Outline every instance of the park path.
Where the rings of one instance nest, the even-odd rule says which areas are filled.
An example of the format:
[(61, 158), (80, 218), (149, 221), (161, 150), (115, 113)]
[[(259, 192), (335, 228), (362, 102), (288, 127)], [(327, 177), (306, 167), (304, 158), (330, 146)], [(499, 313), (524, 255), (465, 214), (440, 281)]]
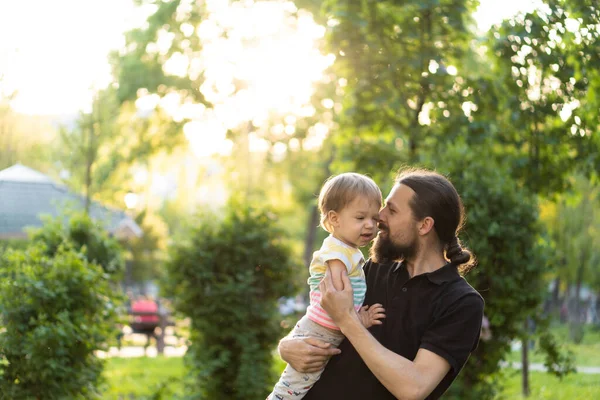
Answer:
[[(592, 374), (600, 374), (600, 366), (576, 366), (577, 373)], [(538, 363), (534, 363), (529, 365), (529, 371), (540, 371), (544, 372), (548, 369), (542, 364)], [(502, 362), (501, 367), (505, 368), (509, 368), (522, 369), (522, 363), (518, 362), (513, 362), (511, 363), (507, 362)]]
[[(143, 343), (145, 343), (145, 336), (141, 335), (137, 336), (134, 334), (126, 336), (133, 345), (123, 346), (120, 350), (116, 347), (111, 347), (108, 352), (98, 352), (98, 356), (102, 358), (114, 357), (127, 358), (140, 357), (145, 356), (150, 357), (154, 357), (158, 356), (156, 346), (152, 345), (144, 349)], [(164, 357), (182, 357), (187, 350), (187, 346), (183, 345), (180, 340), (168, 334), (165, 338), (166, 346), (164, 352)], [(585, 374), (600, 374), (600, 366), (577, 366), (577, 372)], [(520, 362), (502, 362), (500, 367), (507, 368), (521, 369), (522, 365)], [(533, 363), (529, 365), (529, 371), (546, 371), (546, 367), (542, 364), (538, 363)]]
[[(139, 357), (146, 356), (155, 358), (158, 354), (156, 346), (156, 342), (152, 339), (149, 346), (145, 349), (146, 336), (141, 334), (130, 333), (123, 336), (123, 345), (120, 349), (115, 346), (110, 347), (108, 351), (97, 351), (96, 354), (101, 358), (110, 358), (114, 357), (127, 358)], [(182, 357), (187, 352), (187, 347), (184, 340), (174, 335), (173, 329), (169, 327), (165, 332), (165, 343), (164, 356), (169, 357)]]
[[(147, 356), (148, 357), (157, 357), (158, 354), (156, 346), (149, 346), (146, 349), (142, 346), (124, 346), (119, 349), (116, 347), (111, 347), (108, 352), (100, 351), (96, 354), (101, 358), (131, 358)], [(164, 357), (182, 357), (187, 352), (187, 346), (166, 346), (164, 350)]]

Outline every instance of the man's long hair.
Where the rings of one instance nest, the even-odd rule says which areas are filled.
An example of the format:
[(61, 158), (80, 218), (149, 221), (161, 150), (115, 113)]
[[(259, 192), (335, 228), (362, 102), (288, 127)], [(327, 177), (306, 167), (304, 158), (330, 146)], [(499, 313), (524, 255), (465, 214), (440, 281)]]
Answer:
[(411, 208), (415, 218), (421, 220), (429, 216), (434, 220), (434, 229), (440, 241), (446, 258), (457, 266), (460, 272), (464, 275), (475, 266), (475, 259), (471, 252), (461, 245), (458, 235), (464, 224), (464, 207), (461, 199), (452, 183), (445, 177), (437, 172), (421, 169), (402, 169), (394, 180), (396, 185), (400, 184), (410, 187), (415, 193), (410, 203)]

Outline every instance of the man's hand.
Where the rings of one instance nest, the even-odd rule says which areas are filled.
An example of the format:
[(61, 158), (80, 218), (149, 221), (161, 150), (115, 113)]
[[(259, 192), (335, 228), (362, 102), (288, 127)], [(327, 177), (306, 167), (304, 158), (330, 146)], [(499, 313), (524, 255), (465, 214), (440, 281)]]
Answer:
[(341, 271), (341, 279), (343, 286), (343, 290), (337, 290), (333, 284), (331, 269), (328, 267), (325, 275), (319, 286), (320, 291), (322, 295), (321, 301), (321, 305), (340, 329), (343, 331), (343, 324), (351, 318), (357, 318), (357, 314), (354, 308), (353, 288), (345, 270)]
[(329, 343), (313, 338), (307, 338), (303, 339), (284, 339), (280, 342), (278, 347), (281, 358), (297, 371), (305, 373), (317, 372), (323, 369), (331, 356), (339, 354), (341, 351)]
[(382, 323), (381, 319), (385, 318), (385, 310), (381, 304), (378, 303), (371, 306), (362, 306), (358, 313), (358, 316), (361, 322), (364, 327), (369, 328), (374, 325), (381, 325)]

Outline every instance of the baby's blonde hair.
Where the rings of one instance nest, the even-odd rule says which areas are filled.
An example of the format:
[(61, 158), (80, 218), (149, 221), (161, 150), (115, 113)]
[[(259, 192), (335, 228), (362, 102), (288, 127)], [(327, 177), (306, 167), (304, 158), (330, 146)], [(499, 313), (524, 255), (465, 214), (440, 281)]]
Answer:
[(358, 173), (349, 172), (330, 177), (326, 181), (320, 191), (318, 205), (320, 213), (320, 226), (327, 231), (331, 233), (331, 228), (327, 222), (329, 211), (339, 212), (359, 196), (365, 196), (369, 202), (374, 202), (380, 209), (382, 202), (382, 195), (380, 190), (376, 183), (369, 177)]

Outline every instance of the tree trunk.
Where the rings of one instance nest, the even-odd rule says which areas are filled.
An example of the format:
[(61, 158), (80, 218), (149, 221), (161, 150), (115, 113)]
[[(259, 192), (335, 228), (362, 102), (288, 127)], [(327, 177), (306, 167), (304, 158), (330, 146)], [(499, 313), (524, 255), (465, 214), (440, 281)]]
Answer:
[(528, 320), (525, 320), (525, 333), (522, 339), (522, 346), (521, 348), (522, 352), (521, 356), (522, 366), (522, 393), (524, 397), (528, 397), (530, 393), (529, 378), (528, 341), (529, 331)]
[(560, 307), (560, 301), (559, 297), (560, 293), (560, 277), (557, 277), (554, 282), (554, 288), (553, 288), (551, 304), (550, 314), (555, 314)]
[[(304, 255), (303, 257), (305, 265), (307, 269), (312, 259), (313, 248), (317, 230), (319, 223), (320, 217), (318, 207), (316, 204), (312, 208), (308, 223), (307, 229), (307, 233), (305, 238), (304, 251)], [(326, 162), (324, 166), (324, 174), (326, 178), (330, 175), (330, 166), (334, 158), (335, 151), (332, 150), (329, 158)]]
[(246, 125), (245, 130), (243, 134), (244, 140), (244, 148), (246, 159), (246, 200), (249, 201), (251, 197), (253, 189), (253, 174), (252, 153), (250, 147), (250, 140), (249, 136), (252, 132), (253, 128), (252, 122), (248, 121)]
[(303, 260), (304, 260), (304, 264), (308, 267), (311, 261), (313, 252), (313, 248), (317, 230), (319, 223), (319, 213), (317, 205), (312, 207), (311, 214), (308, 221), (307, 232), (305, 240), (305, 246)]
[(576, 282), (575, 293), (573, 301), (573, 310), (570, 314), (570, 319), (569, 317), (570, 324), (569, 328), (570, 332), (570, 337), (573, 342), (577, 344), (581, 343), (584, 335), (583, 326), (583, 322), (581, 316), (581, 310), (580, 293), (582, 284), (584, 269), (584, 264), (585, 263), (581, 262), (577, 270), (576, 278)]
[(93, 117), (91, 114), (90, 119), (89, 134), (87, 146), (86, 164), (85, 185), (85, 214), (89, 215), (91, 200), (92, 173), (91, 171), (94, 160), (93, 142), (94, 134), (94, 124)]
[(581, 263), (577, 270), (576, 284), (574, 304), (574, 318), (577, 323), (582, 323), (581, 316), (581, 306), (580, 295), (583, 277), (583, 273), (584, 265), (585, 264)]

